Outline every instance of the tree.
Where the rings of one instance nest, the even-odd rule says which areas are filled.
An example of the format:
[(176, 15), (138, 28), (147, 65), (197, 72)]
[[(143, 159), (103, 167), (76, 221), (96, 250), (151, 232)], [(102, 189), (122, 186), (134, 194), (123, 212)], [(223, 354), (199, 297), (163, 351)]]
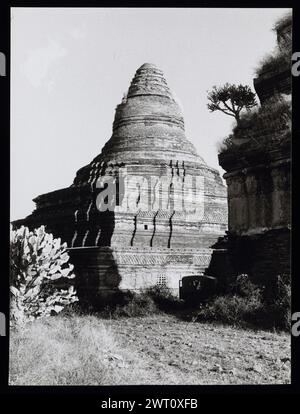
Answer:
[(218, 87), (214, 86), (211, 92), (209, 92), (207, 96), (209, 101), (207, 105), (209, 110), (212, 112), (217, 111), (217, 110), (235, 118), (238, 126), (240, 122), (240, 114), (243, 109), (249, 110), (253, 107), (257, 105), (255, 95), (251, 90), (249, 86), (245, 85), (234, 85), (226, 83), (223, 87)]
[(10, 281), (11, 303), (11, 322), (13, 326), (23, 325), (27, 321), (32, 320), (36, 318), (48, 316), (53, 313), (59, 313), (64, 307), (78, 300), (73, 286), (68, 283), (68, 279), (72, 279), (76, 276), (73, 273), (73, 265), (69, 264), (69, 256), (66, 250), (66, 243), (62, 244), (60, 239), (53, 238), (53, 235), (46, 232), (44, 226), (42, 226), (32, 232), (26, 227), (22, 227), (11, 232), (10, 251)]

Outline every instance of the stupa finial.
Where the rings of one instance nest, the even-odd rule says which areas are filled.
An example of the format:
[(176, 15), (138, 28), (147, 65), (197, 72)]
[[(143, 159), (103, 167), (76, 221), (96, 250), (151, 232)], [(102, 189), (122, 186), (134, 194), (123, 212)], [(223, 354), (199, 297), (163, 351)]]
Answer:
[(165, 79), (162, 70), (155, 65), (151, 63), (144, 63), (136, 72), (128, 91), (128, 98), (135, 96), (142, 95), (157, 95), (166, 97), (173, 100), (173, 97)]

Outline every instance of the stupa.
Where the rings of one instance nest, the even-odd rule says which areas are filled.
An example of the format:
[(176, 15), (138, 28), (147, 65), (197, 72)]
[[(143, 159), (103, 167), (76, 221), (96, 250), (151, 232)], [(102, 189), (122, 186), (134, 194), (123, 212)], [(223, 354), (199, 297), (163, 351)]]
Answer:
[(137, 70), (126, 95), (116, 109), (112, 135), (99, 154), (87, 165), (80, 169), (70, 187), (41, 195), (34, 199), (36, 210), (27, 218), (14, 222), (15, 226), (24, 225), (33, 228), (45, 224), (47, 230), (68, 243), (71, 259), (75, 266), (78, 293), (81, 299), (98, 303), (111, 296), (128, 290), (137, 291), (155, 285), (166, 285), (178, 294), (180, 280), (183, 276), (203, 273), (209, 265), (213, 251), (212, 246), (227, 228), (227, 192), (218, 171), (208, 166), (197, 153), (192, 143), (186, 138), (182, 111), (173, 96), (160, 69), (153, 64), (145, 63)]

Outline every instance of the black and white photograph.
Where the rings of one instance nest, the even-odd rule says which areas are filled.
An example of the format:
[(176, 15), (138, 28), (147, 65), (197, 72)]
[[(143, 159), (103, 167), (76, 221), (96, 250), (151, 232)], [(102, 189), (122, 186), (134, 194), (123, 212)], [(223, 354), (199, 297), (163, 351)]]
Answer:
[[(292, 71), (293, 10), (289, 8), (224, 8), (18, 7), (10, 8), (10, 180), (9, 361), (8, 384), (14, 386), (285, 385), (291, 384), (291, 203)], [(106, 408), (119, 408), (116, 401), (106, 401)]]

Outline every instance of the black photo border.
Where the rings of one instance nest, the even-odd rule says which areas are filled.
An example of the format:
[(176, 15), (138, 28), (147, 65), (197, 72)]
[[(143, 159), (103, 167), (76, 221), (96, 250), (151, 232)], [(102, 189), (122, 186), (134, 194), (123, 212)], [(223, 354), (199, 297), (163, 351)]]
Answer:
[[(292, 394), (300, 394), (300, 336), (291, 336), (292, 340), (291, 358), (292, 362), (291, 385), (226, 385), (164, 386), (64, 386), (48, 387), (8, 386), (9, 351), (9, 259), (10, 183), (10, 13), (11, 7), (83, 7), (175, 7), (246, 8), (260, 8), (264, 7), (293, 8), (293, 52), (300, 51), (300, 46), (297, 32), (300, 27), (300, 8), (295, 1), (206, 1), (184, 1), (180, 2), (156, 1), (149, 2), (143, 1), (99, 1), (93, 0), (70, 1), (64, 0), (44, 1), (38, 0), (8, 1), (0, 0), (0, 51), (6, 55), (6, 77), (0, 75), (1, 122), (1, 140), (0, 161), (2, 190), (0, 200), (0, 244), (0, 311), (6, 315), (6, 336), (0, 336), (0, 400), (9, 399), (10, 403), (10, 409), (17, 403), (25, 404), (33, 398), (42, 396), (47, 408), (57, 407), (57, 398), (62, 397), (70, 403), (70, 408), (76, 407), (79, 400), (83, 400), (85, 409), (94, 408), (100, 408), (101, 400), (111, 398), (118, 400), (131, 399), (144, 404), (146, 398), (198, 398), (198, 404), (205, 400), (209, 401), (211, 410), (220, 401), (211, 397), (215, 395), (225, 396), (240, 395), (269, 395), (273, 397)], [(298, 209), (297, 190), (299, 142), (299, 90), (300, 77), (292, 77), (293, 98), (292, 186), (292, 221), (293, 225), (292, 240), (292, 313), (300, 312), (300, 278), (297, 274), (299, 269), (297, 258), (297, 250), (300, 242), (297, 213)]]

